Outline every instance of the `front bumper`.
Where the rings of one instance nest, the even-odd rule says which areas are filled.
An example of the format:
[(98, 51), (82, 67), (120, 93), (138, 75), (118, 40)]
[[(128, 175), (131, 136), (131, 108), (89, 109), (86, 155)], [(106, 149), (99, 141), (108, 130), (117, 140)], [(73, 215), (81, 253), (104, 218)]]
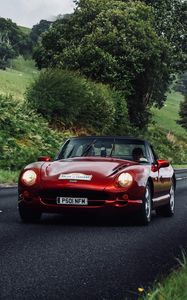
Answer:
[[(98, 194), (92, 191), (89, 195), (87, 193), (88, 199), (88, 205), (71, 205), (57, 204), (57, 195), (60, 194), (50, 193), (50, 191), (40, 192), (38, 194), (25, 191), (19, 192), (19, 205), (29, 208), (34, 208), (42, 212), (51, 213), (79, 212), (98, 211), (110, 211), (117, 212), (121, 211), (124, 212), (128, 212), (135, 211), (141, 208), (142, 203), (142, 199), (129, 199), (128, 194), (112, 194), (102, 193)], [(86, 194), (82, 192), (81, 195), (85, 196)], [(71, 195), (72, 198), (72, 192)]]

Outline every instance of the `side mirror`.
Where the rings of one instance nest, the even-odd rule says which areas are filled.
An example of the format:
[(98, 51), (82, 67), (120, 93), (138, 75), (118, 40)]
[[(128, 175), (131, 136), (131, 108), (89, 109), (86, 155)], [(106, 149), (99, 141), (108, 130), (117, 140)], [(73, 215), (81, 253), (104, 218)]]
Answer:
[(38, 156), (38, 161), (42, 161), (47, 162), (51, 161), (51, 157), (49, 156), (40, 156), (39, 158)]
[(168, 160), (157, 160), (156, 163), (155, 162), (152, 166), (152, 171), (155, 172), (159, 170), (161, 168), (169, 167), (170, 164)]
[(169, 167), (170, 164), (168, 160), (157, 160), (158, 168), (162, 168)]

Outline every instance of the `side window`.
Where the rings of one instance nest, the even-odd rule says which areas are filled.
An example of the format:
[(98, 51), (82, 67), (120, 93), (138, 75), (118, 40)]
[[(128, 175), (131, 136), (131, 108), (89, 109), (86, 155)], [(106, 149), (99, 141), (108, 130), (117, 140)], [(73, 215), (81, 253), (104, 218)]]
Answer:
[(151, 160), (153, 162), (157, 162), (155, 161), (159, 158), (158, 157), (154, 150), (152, 145), (149, 146), (150, 150)]

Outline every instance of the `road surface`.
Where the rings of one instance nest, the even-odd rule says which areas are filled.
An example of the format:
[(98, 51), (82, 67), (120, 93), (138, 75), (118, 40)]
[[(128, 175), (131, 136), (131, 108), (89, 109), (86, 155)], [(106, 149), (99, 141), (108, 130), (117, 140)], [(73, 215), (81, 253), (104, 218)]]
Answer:
[(174, 218), (165, 218), (156, 216), (153, 211), (153, 218), (151, 224), (147, 227), (136, 226), (132, 217), (125, 221), (118, 218), (105, 218), (101, 216), (77, 217), (70, 218), (59, 215), (43, 215), (40, 224), (24, 224), (20, 221), (17, 210), (17, 202), (16, 189), (0, 190), (0, 300), (57, 300), (80, 300), (108, 300), (137, 299), (139, 286), (147, 289), (155, 280), (167, 274), (174, 267), (178, 265), (176, 258), (181, 256), (181, 249), (187, 249), (187, 180), (177, 181), (176, 212)]

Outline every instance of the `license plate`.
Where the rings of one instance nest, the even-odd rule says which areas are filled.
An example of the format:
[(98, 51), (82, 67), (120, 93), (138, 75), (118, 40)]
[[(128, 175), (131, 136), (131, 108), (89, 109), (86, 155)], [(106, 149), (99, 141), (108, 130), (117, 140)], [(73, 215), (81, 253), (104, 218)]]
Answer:
[(86, 198), (80, 198), (64, 197), (57, 197), (56, 202), (57, 200), (57, 204), (66, 205), (81, 205), (83, 206), (88, 205), (88, 199)]

